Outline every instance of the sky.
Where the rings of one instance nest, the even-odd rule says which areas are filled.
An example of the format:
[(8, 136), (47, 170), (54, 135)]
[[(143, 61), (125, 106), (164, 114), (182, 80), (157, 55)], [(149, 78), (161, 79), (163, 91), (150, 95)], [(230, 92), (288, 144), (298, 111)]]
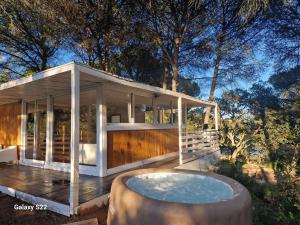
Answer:
[[(215, 97), (221, 97), (224, 91), (232, 90), (237, 88), (244, 89), (250, 89), (253, 84), (257, 82), (264, 82), (268, 81), (269, 77), (275, 73), (275, 72), (274, 68), (275, 64), (274, 60), (267, 56), (264, 52), (260, 50), (261, 51), (257, 51), (255, 58), (262, 63), (264, 68), (258, 73), (258, 75), (257, 79), (254, 79), (250, 81), (238, 81), (237, 84), (233, 85), (228, 85), (224, 87), (220, 87), (219, 85), (218, 89), (215, 92)], [(206, 86), (202, 90), (202, 98), (207, 99), (209, 95), (210, 87), (210, 85)], [(206, 72), (208, 73), (204, 76), (208, 76), (212, 77), (213, 70), (209, 71)], [(210, 81), (209, 85), (211, 83), (211, 79)]]

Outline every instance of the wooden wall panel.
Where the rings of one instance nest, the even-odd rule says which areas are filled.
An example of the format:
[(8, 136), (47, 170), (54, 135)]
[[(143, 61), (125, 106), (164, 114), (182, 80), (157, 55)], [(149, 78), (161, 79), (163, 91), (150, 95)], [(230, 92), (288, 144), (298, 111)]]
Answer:
[(178, 129), (154, 129), (152, 130), (142, 130), (120, 131), (108, 131), (107, 135), (108, 159), (108, 168), (113, 168), (118, 166), (127, 164), (138, 161), (162, 155), (173, 152), (178, 152)]
[(14, 104), (10, 104), (2, 105), (0, 107), (0, 145), (8, 146), (9, 145), (20, 145), (21, 139), (20, 135), (21, 117), (21, 104), (19, 103), (12, 103)]

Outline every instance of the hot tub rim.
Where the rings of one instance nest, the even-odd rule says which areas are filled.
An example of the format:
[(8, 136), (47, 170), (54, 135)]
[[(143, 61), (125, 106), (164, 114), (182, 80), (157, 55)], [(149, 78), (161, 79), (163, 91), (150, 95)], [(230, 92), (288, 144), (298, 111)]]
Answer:
[[(138, 197), (144, 198), (148, 201), (153, 203), (158, 202), (161, 204), (169, 205), (178, 204), (184, 207), (198, 206), (199, 207), (204, 206), (202, 207), (209, 206), (216, 206), (220, 207), (220, 204), (227, 204), (231, 202), (234, 202), (242, 200), (246, 201), (247, 198), (251, 199), (250, 195), (247, 189), (243, 185), (231, 178), (218, 174), (211, 172), (204, 172), (196, 171), (181, 169), (167, 169), (149, 168), (147, 169), (142, 169), (126, 172), (118, 176), (112, 183), (115, 183), (114, 187), (118, 187), (118, 189), (122, 189), (129, 193)], [(227, 184), (232, 188), (233, 194), (231, 198), (225, 199), (218, 201), (202, 203), (189, 203), (169, 201), (152, 198), (144, 195), (130, 188), (127, 184), (128, 179), (138, 175), (149, 174), (152, 173), (186, 173), (198, 175), (207, 176), (214, 178)]]

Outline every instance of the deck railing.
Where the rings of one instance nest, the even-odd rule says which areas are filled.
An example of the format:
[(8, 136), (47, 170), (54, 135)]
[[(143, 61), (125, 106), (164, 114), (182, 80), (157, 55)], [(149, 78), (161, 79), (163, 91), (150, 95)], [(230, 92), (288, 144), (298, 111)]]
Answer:
[(182, 137), (182, 149), (183, 159), (185, 162), (188, 161), (207, 155), (219, 152), (219, 142), (218, 131), (213, 129), (214, 130), (205, 130), (189, 132), (183, 132)]

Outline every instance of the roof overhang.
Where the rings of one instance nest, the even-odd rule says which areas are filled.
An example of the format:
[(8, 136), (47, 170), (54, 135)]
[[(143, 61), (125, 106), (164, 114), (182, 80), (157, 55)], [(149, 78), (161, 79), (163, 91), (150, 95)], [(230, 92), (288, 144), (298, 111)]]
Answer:
[(175, 100), (181, 97), (184, 103), (190, 106), (215, 106), (216, 103), (199, 99), (182, 93), (176, 92), (145, 84), (133, 81), (99, 70), (87, 66), (81, 65), (72, 62), (59, 66), (34, 74), (31, 76), (11, 81), (0, 85), (0, 105), (21, 101), (22, 100), (29, 101), (46, 98), (49, 95), (57, 96), (71, 93), (71, 71), (77, 69), (80, 74), (80, 90), (91, 89), (101, 84), (106, 84), (102, 86), (110, 90), (121, 90), (135, 93), (147, 96), (153, 96)]

